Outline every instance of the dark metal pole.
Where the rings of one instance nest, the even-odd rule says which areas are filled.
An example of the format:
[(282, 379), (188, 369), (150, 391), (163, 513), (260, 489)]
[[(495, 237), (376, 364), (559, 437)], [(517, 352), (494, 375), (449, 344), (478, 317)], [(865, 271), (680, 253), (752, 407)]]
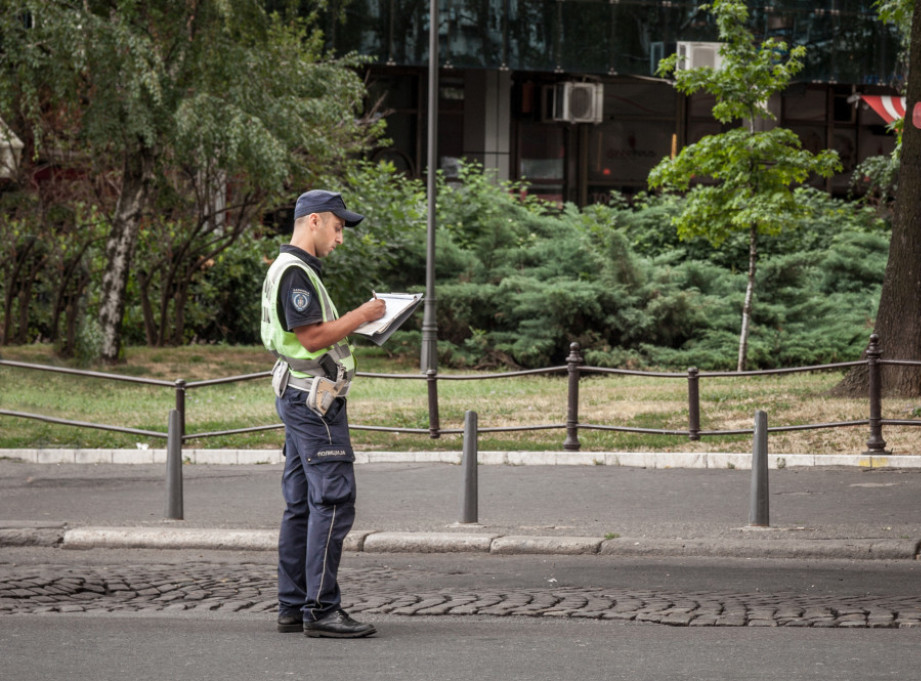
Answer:
[(185, 404), (186, 382), (184, 379), (177, 379), (175, 382), (175, 409), (179, 412), (180, 424), (180, 434), (185, 436)]
[(461, 523), (478, 523), (478, 417), (475, 411), (465, 411), (463, 450), (463, 503)]
[(438, 395), (437, 380), (437, 371), (432, 369), (427, 371), (428, 402), (429, 416), (429, 430), (431, 439), (438, 439), (440, 436), (440, 425)]
[(700, 440), (700, 412), (699, 389), (699, 369), (691, 366), (688, 370), (688, 394), (689, 416), (689, 440), (696, 441)]
[(879, 338), (878, 334), (872, 334), (866, 354), (868, 374), (869, 408), (869, 414), (870, 436), (867, 442), (867, 450), (865, 454), (871, 455), (885, 453), (886, 443), (882, 436), (881, 413), (881, 387), (880, 366), (878, 362), (882, 354), (879, 344)]
[(183, 520), (183, 501), (182, 460), (182, 439), (180, 415), (177, 409), (172, 409), (169, 413), (167, 447), (166, 484), (167, 499), (165, 515), (167, 519)]
[(430, 0), (429, 61), (428, 83), (427, 190), (428, 205), (427, 226), (426, 275), (426, 289), (422, 330), (421, 368), (423, 372), (437, 369), (437, 335), (435, 281), (436, 190), (438, 113), (438, 73), (439, 51), (438, 41), (439, 13), (438, 0)]
[(766, 527), (770, 526), (769, 515), (768, 449), (768, 423), (766, 411), (757, 410), (754, 417), (754, 427), (749, 525), (761, 527)]
[(578, 436), (578, 419), (579, 381), (580, 375), (579, 366), (583, 361), (579, 343), (573, 342), (570, 346), (570, 354), (567, 358), (568, 384), (568, 403), (566, 427), (567, 433), (563, 448), (570, 451), (578, 451), (581, 447)]

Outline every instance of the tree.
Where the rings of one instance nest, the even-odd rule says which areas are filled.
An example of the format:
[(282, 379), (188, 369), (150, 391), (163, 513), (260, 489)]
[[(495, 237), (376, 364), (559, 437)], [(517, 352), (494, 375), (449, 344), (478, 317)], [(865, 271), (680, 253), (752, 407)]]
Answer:
[[(186, 238), (176, 240), (190, 262), (174, 263), (177, 273), (194, 271), (239, 235), (267, 205), (289, 187), (301, 188), (319, 174), (341, 163), (381, 130), (356, 117), (365, 88), (353, 68), (358, 58), (329, 59), (322, 55), (322, 36), (291, 11), (287, 15), (268, 14), (259, 0), (192, 0), (178, 4), (169, 0), (58, 0), (24, 0), (0, 4), (0, 114), (14, 126), (16, 121), (33, 128), (34, 155), (58, 160), (66, 158), (98, 186), (97, 196), (111, 224), (105, 251), (107, 264), (99, 293), (99, 320), (103, 337), (102, 358), (113, 363), (119, 356), (126, 287), (140, 230), (153, 220), (168, 219), (189, 226)], [(184, 274), (177, 274), (177, 294), (182, 295)]]
[(836, 153), (827, 150), (815, 155), (801, 148), (800, 139), (791, 131), (783, 128), (759, 129), (761, 120), (776, 118), (768, 108), (769, 97), (785, 89), (795, 74), (801, 70), (805, 49), (799, 46), (788, 51), (786, 44), (771, 38), (757, 46), (747, 26), (748, 10), (740, 0), (716, 0), (709, 8), (716, 20), (720, 35), (722, 68), (679, 69), (677, 54), (662, 61), (660, 75), (675, 73), (676, 88), (687, 95), (703, 90), (716, 98), (713, 116), (723, 124), (741, 121), (741, 126), (705, 138), (684, 148), (673, 158), (665, 158), (650, 172), (649, 185), (688, 193), (685, 208), (673, 221), (682, 239), (702, 235), (718, 248), (732, 232), (747, 231), (749, 236), (748, 281), (743, 305), (737, 368), (744, 371), (753, 305), (759, 233), (778, 234), (806, 210), (796, 200), (795, 187), (814, 175), (828, 177), (841, 168)]
[[(921, 156), (921, 131), (913, 116), (913, 109), (921, 99), (921, 13), (918, 2), (911, 0), (893, 0), (879, 3), (882, 18), (893, 22), (907, 35), (908, 65), (906, 100), (910, 113), (903, 122), (900, 142), (899, 179), (894, 204), (889, 255), (874, 328), (886, 358), (921, 361), (921, 193), (921, 167), (918, 160)], [(882, 365), (882, 388), (886, 394), (910, 397), (921, 396), (921, 367)], [(865, 367), (856, 367), (835, 389), (835, 394), (848, 395), (866, 394), (868, 379)]]

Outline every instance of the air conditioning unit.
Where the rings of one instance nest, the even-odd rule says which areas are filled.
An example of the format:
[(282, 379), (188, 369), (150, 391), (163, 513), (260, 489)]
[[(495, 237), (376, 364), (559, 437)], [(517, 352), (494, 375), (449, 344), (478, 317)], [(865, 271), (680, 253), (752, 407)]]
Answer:
[(721, 69), (722, 59), (719, 50), (723, 43), (713, 42), (684, 42), (678, 41), (677, 46), (678, 62), (675, 70), (687, 70), (696, 68), (707, 67), (717, 70)]
[(603, 119), (603, 84), (597, 83), (566, 82), (555, 85), (553, 90), (552, 113), (552, 120), (576, 123), (600, 123)]

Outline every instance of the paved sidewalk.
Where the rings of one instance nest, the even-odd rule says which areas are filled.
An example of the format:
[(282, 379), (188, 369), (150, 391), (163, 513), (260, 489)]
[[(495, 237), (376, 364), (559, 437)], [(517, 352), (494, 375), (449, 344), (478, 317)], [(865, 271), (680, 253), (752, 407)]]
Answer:
[[(463, 469), (454, 462), (442, 463), (440, 454), (369, 453), (357, 467), (359, 491), (358, 519), (347, 541), (347, 550), (370, 552), (455, 552), (564, 554), (881, 559), (913, 560), (921, 540), (921, 468), (910, 466), (921, 458), (876, 460), (811, 457), (811, 464), (773, 458), (769, 477), (770, 527), (749, 527), (751, 472), (745, 469), (745, 455), (681, 454), (642, 455), (641, 467), (622, 463), (631, 455), (550, 453), (481, 455), (481, 461), (505, 464), (478, 466), (478, 511), (475, 523), (460, 523), (463, 497)], [(161, 463), (38, 463), (17, 459), (7, 450), (0, 461), (0, 545), (44, 545), (71, 548), (112, 547), (212, 548), (274, 550), (282, 506), (279, 463), (218, 463), (183, 466), (183, 520), (166, 520), (165, 466)], [(715, 467), (715, 461), (734, 455), (739, 463)]]

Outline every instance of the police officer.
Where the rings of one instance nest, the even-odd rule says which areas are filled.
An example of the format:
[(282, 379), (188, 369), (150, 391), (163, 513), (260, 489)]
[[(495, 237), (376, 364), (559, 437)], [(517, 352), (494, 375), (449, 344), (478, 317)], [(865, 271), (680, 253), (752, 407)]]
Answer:
[(356, 491), (353, 467), (354, 455), (349, 436), (345, 399), (355, 371), (354, 357), (346, 336), (364, 323), (380, 318), (385, 313), (384, 301), (373, 299), (340, 317), (321, 280), (322, 259), (342, 243), (344, 228), (357, 225), (364, 216), (347, 210), (340, 193), (314, 189), (301, 195), (295, 205), (293, 235), (269, 269), (263, 286), (261, 335), (265, 346), (278, 357), (273, 373), (276, 408), (285, 428), (283, 493), (286, 504), (279, 536), (278, 592), (279, 600), (278, 631), (301, 632), (310, 637), (358, 638), (377, 633), (372, 625), (355, 621), (342, 610), (337, 575), (344, 540), (354, 521)]

